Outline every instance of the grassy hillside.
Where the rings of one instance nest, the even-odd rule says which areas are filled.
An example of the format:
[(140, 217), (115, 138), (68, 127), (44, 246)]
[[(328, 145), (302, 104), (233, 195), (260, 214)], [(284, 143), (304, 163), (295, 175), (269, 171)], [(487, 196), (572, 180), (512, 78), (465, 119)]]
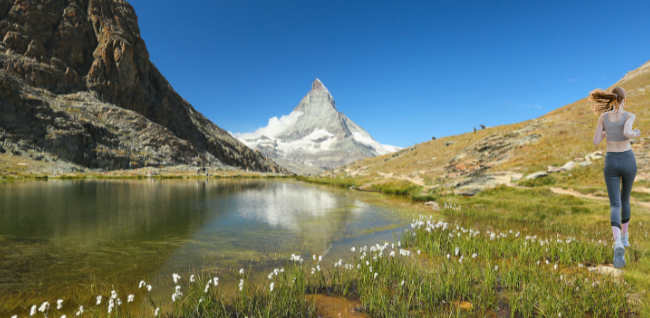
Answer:
[[(592, 142), (593, 133), (597, 119), (586, 99), (586, 91), (585, 98), (557, 109), (541, 117), (518, 123), (487, 128), (479, 131), (441, 138), (412, 146), (397, 153), (362, 160), (336, 170), (330, 174), (339, 177), (353, 177), (361, 184), (369, 185), (386, 182), (407, 181), (427, 187), (442, 185), (453, 187), (459, 183), (464, 184), (478, 182), (481, 176), (491, 176), (498, 183), (508, 183), (513, 176), (517, 179), (517, 174), (525, 175), (538, 170), (546, 170), (549, 165), (560, 166), (570, 160), (582, 157), (597, 150), (605, 152), (605, 142), (595, 147)], [(650, 171), (648, 151), (650, 142), (650, 61), (638, 69), (628, 73), (625, 77), (611, 86), (621, 86), (626, 89), (628, 97), (625, 109), (638, 115), (634, 126), (642, 131), (642, 137), (635, 140), (633, 147), (637, 157), (638, 170), (637, 180), (648, 180)], [(600, 185), (602, 182), (600, 174), (596, 173), (587, 183)], [(594, 161), (594, 165), (602, 167), (602, 161)], [(507, 180), (498, 180), (501, 175)]]

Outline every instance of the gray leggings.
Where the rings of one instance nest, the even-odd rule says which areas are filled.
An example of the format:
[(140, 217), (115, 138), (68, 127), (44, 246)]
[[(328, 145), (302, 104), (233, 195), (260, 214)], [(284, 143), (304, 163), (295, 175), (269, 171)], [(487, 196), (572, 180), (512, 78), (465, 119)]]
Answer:
[(610, 202), (611, 224), (613, 226), (621, 227), (621, 223), (627, 223), (630, 219), (630, 194), (637, 170), (636, 162), (634, 154), (632, 150), (620, 152), (606, 152), (604, 171), (604, 176), (608, 192)]

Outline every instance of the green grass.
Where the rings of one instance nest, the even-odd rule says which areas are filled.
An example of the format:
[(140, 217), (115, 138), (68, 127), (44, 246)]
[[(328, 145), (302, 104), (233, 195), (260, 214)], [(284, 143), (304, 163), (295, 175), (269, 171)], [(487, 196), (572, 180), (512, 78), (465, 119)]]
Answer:
[[(154, 301), (145, 290), (133, 288), (136, 302), (126, 304), (124, 295), (118, 295), (122, 302), (109, 316), (107, 311), (109, 291), (105, 291), (103, 305), (85, 304), (86, 314), (95, 317), (130, 317), (151, 316), (156, 308), (161, 308), (163, 317), (316, 317), (315, 304), (308, 299), (309, 294), (324, 294), (361, 300), (361, 310), (373, 317), (446, 317), (455, 315), (481, 317), (496, 313), (519, 317), (553, 316), (570, 317), (628, 317), (639, 313), (640, 309), (628, 301), (628, 295), (634, 292), (634, 287), (625, 280), (591, 272), (585, 266), (606, 263), (612, 256), (610, 245), (591, 238), (578, 238), (562, 234), (546, 235), (534, 228), (526, 230), (486, 225), (467, 227), (461, 222), (450, 222), (430, 216), (422, 216), (413, 220), (410, 231), (405, 231), (400, 241), (355, 247), (344, 260), (308, 259), (303, 262), (287, 262), (261, 280), (253, 280), (246, 276), (230, 272), (233, 281), (205, 287), (208, 281), (213, 281), (211, 275), (202, 274), (191, 284), (186, 277), (177, 284), (182, 295), (175, 301)], [(52, 309), (47, 313), (55, 316), (76, 310), (76, 305), (58, 312)], [(639, 259), (629, 254), (628, 263), (635, 264)], [(239, 276), (244, 282), (242, 290), (238, 285)]]

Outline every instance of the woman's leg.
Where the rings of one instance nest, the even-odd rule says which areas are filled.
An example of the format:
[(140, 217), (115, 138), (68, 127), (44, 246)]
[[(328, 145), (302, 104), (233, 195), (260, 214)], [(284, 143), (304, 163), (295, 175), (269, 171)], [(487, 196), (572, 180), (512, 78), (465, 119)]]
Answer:
[(628, 226), (631, 215), (630, 210), (630, 195), (637, 170), (634, 154), (631, 150), (628, 154), (628, 151), (623, 161), (622, 172), (621, 202), (621, 212), (622, 216), (621, 221), (621, 227), (624, 245), (629, 245), (628, 234)]
[(615, 166), (613, 158), (609, 158), (610, 160), (605, 160), (604, 176), (610, 203), (610, 221), (614, 234), (614, 240), (618, 240), (617, 234), (620, 234), (621, 224), (621, 202), (620, 179), (620, 175)]

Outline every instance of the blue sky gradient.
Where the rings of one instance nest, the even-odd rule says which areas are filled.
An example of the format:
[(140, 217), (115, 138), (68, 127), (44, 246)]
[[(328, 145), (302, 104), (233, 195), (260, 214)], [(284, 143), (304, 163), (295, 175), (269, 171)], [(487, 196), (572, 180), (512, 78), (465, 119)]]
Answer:
[(650, 60), (650, 44), (648, 40), (650, 1), (466, 1), (441, 0), (421, 1), (169, 1), (130, 0), (138, 15), (142, 36), (147, 44), (151, 59), (176, 90), (198, 110), (221, 127), (232, 132), (248, 132), (265, 125), (270, 117), (288, 114), (308, 91), (314, 78), (319, 77), (334, 96), (338, 108), (380, 142), (404, 147), (439, 137), (467, 132), (481, 124), (492, 126), (517, 122), (536, 117), (584, 97), (593, 88), (610, 86), (627, 72)]

